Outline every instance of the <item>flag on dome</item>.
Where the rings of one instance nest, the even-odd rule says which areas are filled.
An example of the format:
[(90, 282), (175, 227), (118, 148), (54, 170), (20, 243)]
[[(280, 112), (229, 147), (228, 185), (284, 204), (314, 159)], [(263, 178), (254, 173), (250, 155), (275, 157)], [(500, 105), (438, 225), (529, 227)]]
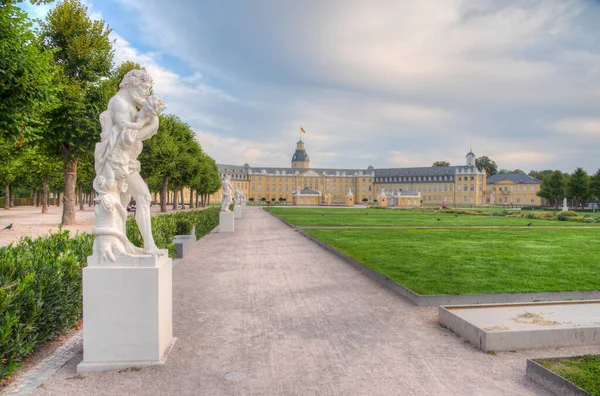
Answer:
[(301, 126), (300, 129), (302, 133), (306, 133), (306, 132)]

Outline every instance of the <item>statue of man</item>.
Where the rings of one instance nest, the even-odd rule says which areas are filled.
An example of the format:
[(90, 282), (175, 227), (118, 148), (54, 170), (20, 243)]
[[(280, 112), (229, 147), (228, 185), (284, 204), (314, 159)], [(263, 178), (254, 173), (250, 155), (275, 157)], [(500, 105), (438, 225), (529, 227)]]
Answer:
[[(94, 181), (94, 188), (98, 194), (96, 201), (101, 204), (95, 208), (96, 220), (94, 254), (100, 255), (101, 260), (108, 258), (114, 262), (116, 255), (144, 254), (155, 255), (162, 255), (154, 241), (151, 230), (150, 211), (151, 196), (147, 186), (139, 174), (140, 164), (137, 158), (142, 150), (142, 141), (150, 138), (157, 133), (159, 120), (158, 115), (164, 108), (164, 103), (158, 95), (150, 95), (152, 80), (148, 73), (142, 70), (132, 70), (125, 75), (119, 86), (119, 91), (109, 101), (107, 110), (99, 116), (102, 128), (101, 142), (96, 145), (95, 154), (95, 163), (96, 177)], [(143, 249), (137, 248), (130, 243), (125, 235), (125, 223), (127, 216), (125, 208), (132, 196), (136, 200), (137, 211), (135, 219), (143, 239)]]
[(230, 176), (226, 175), (222, 182), (222, 194), (221, 211), (230, 212), (229, 207), (232, 201), (232, 190), (233, 188), (230, 182)]
[(240, 190), (236, 188), (235, 190), (234, 197), (234, 202), (236, 207), (240, 206), (242, 203), (242, 194)]

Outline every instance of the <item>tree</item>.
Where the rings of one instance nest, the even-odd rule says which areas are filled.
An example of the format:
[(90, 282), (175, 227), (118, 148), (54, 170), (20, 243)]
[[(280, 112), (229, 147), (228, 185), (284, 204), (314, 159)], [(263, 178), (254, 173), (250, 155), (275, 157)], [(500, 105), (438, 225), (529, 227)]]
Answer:
[(507, 169), (501, 169), (496, 173), (499, 174), (512, 174), (513, 172), (511, 170)]
[(50, 180), (56, 178), (61, 179), (61, 166), (59, 158), (48, 154), (38, 145), (25, 148), (23, 154), (23, 168), (31, 175), (32, 183), (30, 187), (34, 190), (34, 194), (42, 187), (41, 199), (42, 213), (48, 213), (48, 200), (50, 184)]
[(540, 186), (540, 191), (536, 194), (541, 197), (549, 200), (551, 204), (558, 208), (559, 204), (565, 195), (565, 188), (566, 186), (565, 177), (561, 171), (557, 170), (551, 174), (544, 177)]
[(64, 202), (62, 224), (75, 224), (75, 192), (78, 160), (81, 156), (93, 152), (94, 144), (99, 141), (100, 127), (97, 116), (105, 109), (105, 102), (100, 85), (101, 80), (108, 77), (112, 66), (113, 51), (109, 37), (111, 30), (103, 21), (90, 19), (87, 14), (87, 8), (78, 0), (65, 0), (50, 11), (45, 21), (40, 24), (44, 48), (52, 50), (54, 61), (62, 70), (61, 81), (64, 87), (59, 94), (60, 105), (51, 112), (51, 121), (43, 142), (62, 154), (65, 180)]
[(21, 146), (25, 142), (38, 138), (43, 128), (43, 114), (56, 103), (57, 88), (54, 82), (58, 69), (52, 66), (52, 53), (48, 51), (43, 51), (39, 41), (31, 29), (31, 21), (27, 18), (26, 14), (11, 2), (3, 1), (4, 5), (0, 5), (0, 71), (0, 134), (7, 139), (6, 144), (17, 145)]
[(488, 178), (498, 173), (498, 171), (496, 163), (488, 157), (486, 156), (482, 156), (478, 158), (477, 157), (475, 162), (476, 166), (479, 171), (485, 171), (486, 173), (486, 177)]
[(590, 178), (586, 171), (582, 168), (578, 167), (568, 180), (567, 187), (567, 194), (570, 198), (574, 199), (576, 207), (581, 206), (589, 199), (591, 195), (590, 186)]
[(551, 174), (552, 172), (552, 170), (545, 170), (539, 171), (531, 170), (528, 175), (530, 175), (529, 176), (541, 181), (547, 175)]
[(600, 200), (600, 169), (598, 169), (595, 174), (591, 176), (590, 187), (590, 191), (592, 196), (597, 199)]
[(525, 172), (519, 169), (516, 169), (510, 172), (512, 174), (524, 174)]
[(450, 163), (447, 161), (436, 161), (431, 165), (434, 167), (445, 167), (450, 166)]

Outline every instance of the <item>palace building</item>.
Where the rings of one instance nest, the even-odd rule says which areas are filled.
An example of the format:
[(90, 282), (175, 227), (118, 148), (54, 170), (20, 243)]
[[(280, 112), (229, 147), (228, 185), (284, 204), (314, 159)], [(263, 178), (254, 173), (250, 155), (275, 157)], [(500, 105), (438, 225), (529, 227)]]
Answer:
[[(476, 155), (471, 151), (467, 152), (465, 165), (438, 167), (385, 168), (377, 169), (371, 166), (364, 169), (345, 169), (311, 168), (304, 141), (299, 140), (291, 160), (291, 167), (265, 167), (245, 165), (244, 166), (218, 164), (220, 177), (229, 176), (233, 187), (241, 190), (251, 202), (269, 201), (274, 202), (284, 202), (296, 205), (342, 205), (383, 202), (388, 206), (419, 207), (423, 204), (433, 205), (483, 205), (493, 204), (540, 205), (540, 198), (535, 195), (539, 189), (539, 181), (524, 175), (495, 175), (487, 181), (485, 173), (478, 170), (475, 165)], [(220, 190), (210, 198), (212, 202), (220, 202), (222, 195)], [(509, 189), (514, 195), (509, 199), (508, 195), (502, 195)], [(495, 176), (520, 176), (516, 182), (512, 177), (504, 178)], [(534, 191), (529, 191), (525, 186), (533, 187)], [(491, 190), (487, 183), (494, 185)]]

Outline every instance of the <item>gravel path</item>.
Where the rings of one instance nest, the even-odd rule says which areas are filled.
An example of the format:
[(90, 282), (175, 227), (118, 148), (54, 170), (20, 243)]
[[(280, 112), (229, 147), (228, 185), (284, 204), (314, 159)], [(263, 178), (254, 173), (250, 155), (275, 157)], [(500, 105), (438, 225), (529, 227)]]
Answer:
[(174, 334), (178, 340), (166, 364), (161, 367), (78, 375), (74, 371), (82, 355), (76, 356), (35, 391), (35, 395), (425, 395), (550, 395), (524, 377), (526, 357), (561, 356), (585, 353), (600, 353), (600, 347), (502, 353), (495, 356), (482, 353), (440, 326), (437, 321), (437, 308), (418, 308), (374, 282), (259, 208), (248, 207), (244, 219), (236, 221), (236, 233), (225, 234), (212, 233), (199, 241), (189, 257), (179, 261), (174, 270)]

